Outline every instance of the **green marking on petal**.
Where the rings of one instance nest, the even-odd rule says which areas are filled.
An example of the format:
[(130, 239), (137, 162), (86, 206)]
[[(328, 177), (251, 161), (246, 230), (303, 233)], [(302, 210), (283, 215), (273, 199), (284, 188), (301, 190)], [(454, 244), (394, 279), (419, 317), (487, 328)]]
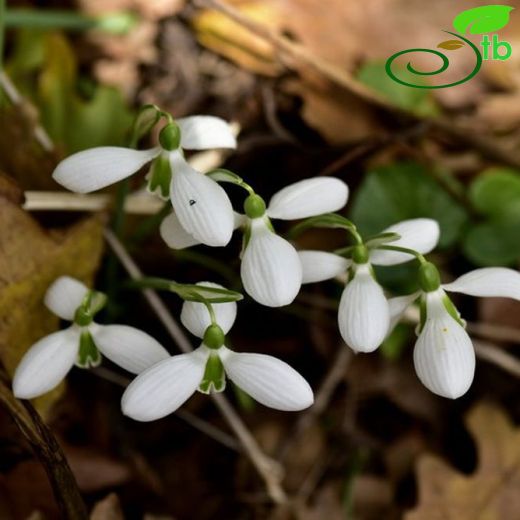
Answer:
[(165, 201), (169, 198), (172, 175), (169, 158), (167, 154), (160, 154), (152, 163), (151, 168), (146, 178), (148, 182), (147, 188), (149, 192), (157, 195)]
[(226, 383), (225, 373), (223, 365), (218, 354), (212, 352), (207, 361), (203, 378), (199, 386), (199, 391), (206, 394), (214, 392), (221, 392), (225, 389)]
[(102, 361), (101, 355), (94, 342), (92, 336), (89, 331), (85, 329), (81, 332), (80, 339), (80, 345), (76, 365), (77, 366), (85, 369), (98, 366)]

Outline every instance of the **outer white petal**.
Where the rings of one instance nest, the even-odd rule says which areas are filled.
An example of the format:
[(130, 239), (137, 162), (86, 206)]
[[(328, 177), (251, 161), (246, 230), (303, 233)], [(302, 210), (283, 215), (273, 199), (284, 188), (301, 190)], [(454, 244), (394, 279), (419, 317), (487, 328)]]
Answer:
[(215, 148), (236, 148), (237, 143), (231, 127), (228, 122), (220, 118), (212, 116), (189, 116), (191, 117), (182, 118), (175, 120), (181, 130), (181, 147), (186, 149), (201, 150)]
[(138, 374), (157, 363), (170, 357), (169, 353), (152, 337), (146, 333), (133, 327), (125, 325), (101, 325), (96, 327), (91, 327), (91, 331), (96, 345), (103, 355), (126, 370), (133, 373)]
[(120, 147), (98, 147), (76, 153), (61, 161), (53, 172), (53, 177), (59, 184), (72, 191), (80, 193), (87, 193), (98, 190), (115, 183), (131, 175), (159, 154), (158, 148), (143, 151)]
[(344, 273), (352, 262), (336, 254), (321, 251), (307, 250), (302, 250), (298, 252), (302, 266), (302, 283), (308, 283), (319, 282), (333, 278)]
[(244, 287), (247, 293), (258, 302), (269, 307), (277, 307), (290, 304), (296, 297), (300, 289), (302, 281), (302, 267), (297, 251), (290, 243), (273, 232), (268, 228), (262, 217), (251, 221), (251, 236), (243, 254), (241, 266), (241, 276)]
[[(422, 254), (426, 254), (432, 251), (436, 246), (438, 242), (440, 234), (440, 228), (436, 220), (425, 218), (419, 218), (402, 221), (389, 227), (382, 232), (390, 232), (398, 233), (402, 237), (398, 240), (388, 245), (403, 247), (413, 249)], [(370, 255), (370, 262), (375, 265), (394, 265), (411, 261), (414, 257), (408, 254), (399, 252), (380, 250), (373, 250)]]
[(173, 207), (181, 225), (187, 233), (204, 244), (212, 246), (224, 246), (230, 241), (234, 226), (234, 215), (231, 203), (226, 193), (215, 181), (191, 168), (179, 153), (171, 153), (172, 180), (170, 195)]
[(448, 291), (462, 293), (474, 296), (491, 297), (506, 297), (520, 300), (520, 273), (512, 269), (497, 267), (488, 267), (474, 270), (463, 275), (451, 283), (443, 285), (443, 288)]
[(121, 406), (124, 414), (138, 421), (151, 421), (161, 418), (174, 412), (196, 391), (204, 375), (205, 365), (209, 353), (207, 347), (201, 346), (192, 353), (177, 355), (156, 364), (139, 375), (127, 388), (123, 395)]
[(416, 343), (414, 351), (414, 363), (417, 374), (422, 383), (431, 391), (436, 394), (445, 397), (455, 399), (466, 393), (473, 380), (475, 368), (475, 354), (470, 338), (464, 329), (456, 320), (451, 317), (442, 304), (443, 290), (427, 294), (427, 319)]
[(239, 387), (260, 403), (271, 408), (284, 411), (296, 411), (305, 409), (313, 404), (314, 399), (312, 390), (306, 380), (296, 371), (286, 363), (274, 357), (261, 354), (235, 353), (223, 346), (219, 351), (227, 376)]
[(338, 315), (338, 322), (341, 335), (344, 340), (355, 352), (371, 352), (377, 349), (385, 338), (389, 330), (390, 318), (388, 302), (381, 287), (371, 275), (369, 264), (364, 264), (356, 267), (356, 272), (354, 277), (346, 286), (341, 297)]
[(278, 192), (271, 198), (267, 210), (269, 217), (278, 219), (289, 220), (309, 217), (336, 211), (342, 208), (347, 202), (349, 190), (347, 185), (339, 179), (332, 177), (315, 177), (297, 182), (286, 187)]
[(73, 366), (79, 350), (79, 330), (75, 326), (52, 334), (41, 339), (30, 348), (22, 359), (15, 372), (13, 380), (13, 393), (17, 398), (30, 399), (46, 393), (53, 389), (62, 381)]
[(161, 223), (160, 228), (160, 234), (163, 239), (170, 248), (179, 250), (200, 244), (200, 242), (187, 232), (185, 231), (175, 213), (171, 212)]
[(76, 311), (82, 302), (89, 289), (84, 284), (73, 278), (68, 276), (61, 276), (54, 281), (47, 291), (44, 300), (45, 305), (56, 315), (65, 320), (72, 321)]
[(402, 296), (391, 298), (388, 300), (390, 315), (390, 319), (389, 334), (393, 330), (409, 306), (418, 298), (420, 294), (418, 291), (409, 295)]
[[(181, 321), (186, 328), (193, 334), (199, 338), (203, 338), (204, 333), (209, 325), (211, 325), (211, 321), (208, 310), (204, 304), (195, 302), (185, 301), (183, 304), (181, 314)], [(237, 306), (236, 302), (228, 302), (224, 303), (212, 304), (217, 323), (226, 335), (228, 333), (235, 321), (237, 312)], [(201, 285), (224, 289), (221, 285), (210, 282), (200, 282), (196, 285)]]

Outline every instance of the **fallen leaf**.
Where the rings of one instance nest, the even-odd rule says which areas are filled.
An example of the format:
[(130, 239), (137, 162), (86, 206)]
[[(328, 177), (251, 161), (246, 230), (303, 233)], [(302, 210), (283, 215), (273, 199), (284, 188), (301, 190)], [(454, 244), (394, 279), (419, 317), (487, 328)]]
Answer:
[(459, 49), (465, 45), (466, 44), (462, 41), (458, 40), (447, 40), (438, 44), (437, 47), (440, 48), (448, 50), (455, 50)]
[(515, 427), (503, 411), (491, 404), (479, 404), (471, 410), (467, 418), (467, 424), (477, 444), (478, 458), (478, 467), (472, 475), (462, 475), (436, 456), (426, 455), (419, 459), (417, 474), (419, 486), (419, 504), (414, 510), (406, 514), (405, 520), (500, 520), (517, 518), (520, 510), (520, 497), (518, 490), (520, 483), (520, 429)]
[[(34, 342), (58, 328), (59, 320), (43, 306), (43, 297), (48, 287), (58, 276), (67, 274), (90, 284), (99, 264), (103, 245), (101, 220), (97, 218), (86, 219), (64, 230), (46, 231), (27, 213), (8, 197), (2, 196), (7, 190), (13, 191), (0, 175), (0, 352), (0, 357), (11, 375), (24, 353)], [(62, 392), (60, 388), (37, 400), (38, 409), (44, 414), (54, 400)]]

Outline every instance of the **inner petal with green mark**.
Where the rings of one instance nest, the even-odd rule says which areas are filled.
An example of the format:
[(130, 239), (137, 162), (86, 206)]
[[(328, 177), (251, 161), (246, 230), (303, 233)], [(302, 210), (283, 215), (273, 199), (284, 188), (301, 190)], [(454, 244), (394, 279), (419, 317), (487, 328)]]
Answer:
[(81, 332), (80, 339), (80, 345), (76, 365), (81, 368), (89, 368), (98, 366), (101, 362), (102, 358), (100, 353), (94, 342), (93, 338), (89, 331), (85, 329)]
[(214, 392), (222, 392), (225, 388), (226, 384), (226, 380), (224, 368), (219, 356), (216, 352), (212, 351), (207, 361), (203, 378), (198, 388), (200, 392), (207, 394)]

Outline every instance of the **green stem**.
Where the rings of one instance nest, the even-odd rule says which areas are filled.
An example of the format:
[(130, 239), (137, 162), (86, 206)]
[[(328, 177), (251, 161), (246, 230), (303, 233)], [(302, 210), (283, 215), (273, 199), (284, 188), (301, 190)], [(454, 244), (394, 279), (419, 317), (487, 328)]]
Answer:
[(384, 250), (400, 252), (408, 254), (414, 257), (422, 264), (428, 263), (424, 256), (420, 253), (414, 250), (408, 248), (397, 246), (383, 245), (376, 248), (378, 250)]
[(53, 10), (12, 9), (9, 9), (5, 14), (5, 25), (12, 28), (54, 29), (64, 29), (76, 31), (81, 31), (93, 28), (98, 25), (98, 21), (94, 18), (83, 16), (71, 11)]
[(203, 302), (207, 309), (210, 316), (211, 321), (212, 325), (218, 325), (213, 307), (211, 303), (209, 301), (205, 300)]

